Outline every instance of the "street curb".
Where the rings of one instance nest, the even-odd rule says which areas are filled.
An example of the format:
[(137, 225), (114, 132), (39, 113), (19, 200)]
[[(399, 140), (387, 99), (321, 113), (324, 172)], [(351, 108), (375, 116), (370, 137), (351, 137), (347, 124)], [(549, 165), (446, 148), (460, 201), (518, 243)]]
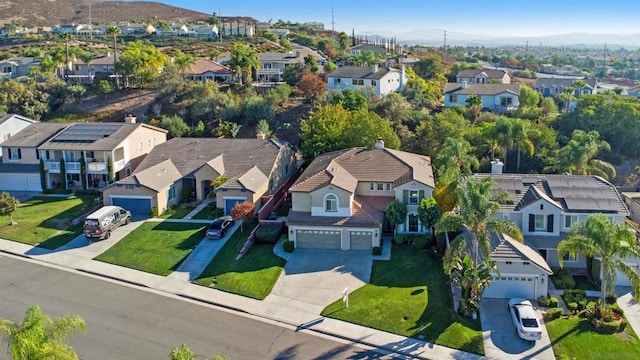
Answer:
[(147, 288), (151, 289), (152, 288), (144, 284), (133, 281), (127, 280), (112, 276), (97, 272), (78, 268), (74, 268), (76, 271), (93, 275), (95, 276), (107, 278), (113, 280), (120, 282), (122, 282), (140, 287)]
[(22, 254), (24, 253), (16, 253), (2, 249), (0, 249), (0, 253), (3, 253), (11, 255), (28, 259), (35, 260), (37, 260), (28, 255)]

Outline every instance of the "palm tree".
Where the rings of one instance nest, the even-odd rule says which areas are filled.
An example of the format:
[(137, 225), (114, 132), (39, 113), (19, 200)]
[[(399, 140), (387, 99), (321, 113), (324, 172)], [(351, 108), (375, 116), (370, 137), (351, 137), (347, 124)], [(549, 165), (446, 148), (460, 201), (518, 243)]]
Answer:
[(115, 72), (115, 65), (118, 59), (117, 56), (117, 36), (121, 34), (121, 31), (119, 27), (113, 26), (114, 27), (109, 27), (106, 31), (107, 35), (109, 35), (113, 36), (113, 47), (114, 65), (114, 69), (116, 80), (116, 85), (118, 89), (120, 88), (119, 79), (117, 72)]
[(68, 32), (63, 32), (65, 33), (60, 34), (60, 38), (64, 41), (65, 45), (65, 58), (64, 73), (64, 77), (65, 81), (68, 81), (68, 77), (69, 57), (69, 42), (73, 39), (73, 35), (72, 34)]
[(600, 134), (595, 130), (587, 132), (578, 129), (573, 131), (571, 139), (565, 146), (558, 151), (557, 158), (557, 164), (551, 168), (560, 172), (566, 172), (576, 175), (595, 175), (600, 176), (606, 179), (613, 179), (617, 176), (613, 165), (603, 160), (595, 159), (599, 152), (603, 150), (610, 150), (610, 145), (605, 141), (600, 139)]
[(48, 359), (78, 359), (77, 355), (71, 346), (65, 344), (65, 340), (72, 334), (86, 332), (86, 323), (80, 315), (68, 315), (53, 319), (48, 315), (44, 314), (39, 306), (31, 306), (26, 310), (26, 314), (22, 325), (0, 318), (0, 337), (4, 337), (11, 357), (15, 360)]
[(184, 74), (184, 71), (191, 65), (195, 62), (195, 60), (191, 55), (183, 53), (183, 52), (177, 49), (176, 49), (173, 54), (174, 58), (173, 59), (173, 63), (177, 66), (180, 71), (181, 74)]
[(517, 170), (519, 172), (520, 158), (522, 150), (529, 155), (533, 155), (534, 151), (534, 146), (529, 138), (530, 128), (530, 123), (526, 120), (514, 118), (509, 118), (502, 116), (496, 123), (490, 131), (488, 131), (490, 137), (494, 144), (499, 144), (504, 150), (504, 157), (503, 162), (506, 169), (507, 163), (507, 153), (511, 150), (518, 149)]
[(579, 252), (591, 257), (599, 257), (601, 264), (601, 286), (600, 305), (604, 306), (607, 294), (613, 293), (617, 270), (626, 275), (634, 290), (634, 295), (636, 300), (640, 299), (640, 274), (631, 266), (624, 262), (625, 258), (633, 257), (640, 258), (640, 248), (634, 231), (625, 224), (611, 221), (604, 215), (598, 213), (588, 217), (586, 221), (574, 223), (571, 227), (568, 234), (568, 239), (560, 242), (557, 248), (560, 266), (563, 267), (563, 257), (569, 255), (574, 258)]
[(449, 137), (444, 140), (442, 149), (434, 162), (436, 169), (440, 168), (443, 166), (450, 167), (454, 167), (459, 170), (460, 174), (470, 174), (473, 170), (478, 168), (479, 162), (477, 158), (468, 154), (471, 150), (471, 145), (465, 140), (459, 140)]
[(260, 68), (261, 64), (258, 58), (258, 53), (253, 50), (248, 46), (241, 43), (235, 43), (231, 52), (230, 57), (229, 65), (240, 78), (242, 84), (245, 84), (247, 77), (250, 75), (253, 68)]
[[(479, 264), (479, 249), (486, 259), (491, 253), (490, 241), (490, 232), (504, 233), (517, 240), (522, 241), (522, 234), (516, 223), (509, 219), (494, 217), (500, 208), (500, 201), (505, 200), (506, 193), (492, 194), (495, 183), (490, 177), (479, 179), (468, 176), (457, 190), (459, 213), (451, 212), (445, 214), (436, 228), (437, 234), (446, 231), (460, 231), (469, 230), (473, 246), (473, 259), (475, 264)], [(467, 243), (463, 232), (454, 239), (451, 247), (455, 248), (460, 243)]]
[(459, 300), (459, 310), (463, 315), (468, 316), (475, 312), (479, 307), (480, 300), (483, 289), (489, 286), (492, 280), (492, 274), (497, 268), (495, 262), (485, 261), (475, 266), (468, 253), (462, 258), (457, 258), (448, 272), (445, 270), (446, 273), (451, 276), (451, 282), (462, 290)]

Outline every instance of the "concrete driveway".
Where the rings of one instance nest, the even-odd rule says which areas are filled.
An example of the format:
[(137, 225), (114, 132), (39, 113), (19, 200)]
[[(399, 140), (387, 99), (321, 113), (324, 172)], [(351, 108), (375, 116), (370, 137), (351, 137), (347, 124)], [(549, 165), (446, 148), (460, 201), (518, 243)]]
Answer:
[(344, 252), (340, 250), (328, 250), (296, 249), (289, 259), (280, 277), (269, 296), (264, 301), (285, 304), (298, 309), (319, 314), (328, 305), (341, 298), (343, 290), (348, 287), (350, 292), (369, 282), (371, 273), (372, 258), (371, 251), (356, 251)]
[[(485, 351), (485, 355), (487, 359), (534, 359), (555, 360), (549, 337), (545, 327), (543, 327), (542, 339), (538, 341), (534, 342), (524, 340), (518, 337), (510, 314), (508, 310), (508, 299), (482, 299), (480, 306), (480, 315)], [(543, 326), (542, 314), (538, 311), (538, 316)]]

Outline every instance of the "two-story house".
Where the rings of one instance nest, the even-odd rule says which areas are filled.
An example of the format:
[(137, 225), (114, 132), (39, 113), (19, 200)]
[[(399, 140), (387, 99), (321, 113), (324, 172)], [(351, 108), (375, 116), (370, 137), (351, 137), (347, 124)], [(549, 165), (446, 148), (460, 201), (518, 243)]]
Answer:
[(399, 69), (388, 67), (381, 67), (376, 64), (368, 67), (356, 66), (349, 66), (341, 67), (327, 75), (327, 85), (330, 90), (337, 91), (341, 91), (347, 88), (354, 90), (359, 90), (372, 93), (375, 96), (380, 97), (395, 92), (401, 92), (406, 84), (408, 80), (404, 70), (404, 65)]
[(466, 82), (470, 84), (472, 83), (481, 84), (497, 83), (500, 84), (511, 84), (511, 76), (507, 71), (495, 69), (466, 69), (462, 70), (456, 74), (456, 82), (461, 83)]
[[(176, 205), (182, 201), (183, 194), (198, 200), (205, 199), (211, 192), (215, 193), (216, 206), (229, 214), (237, 202), (251, 201), (258, 209), (261, 205), (263, 197), (271, 195), (285, 183), (297, 170), (297, 154), (294, 148), (287, 144), (273, 139), (174, 138), (158, 146), (142, 161), (136, 171), (129, 176), (106, 187), (103, 192), (104, 203), (121, 206), (140, 216), (149, 216), (153, 207), (161, 214), (170, 206)], [(225, 180), (214, 189), (211, 184), (217, 179)]]
[(484, 84), (463, 82), (461, 83), (446, 83), (444, 92), (445, 107), (452, 107), (457, 105), (466, 106), (468, 97), (472, 95), (476, 95), (480, 97), (482, 101), (482, 108), (488, 110), (500, 113), (510, 112), (516, 110), (519, 104), (520, 84)]
[[(386, 148), (382, 141), (378, 140), (373, 148), (354, 148), (327, 153), (317, 157), (289, 189), (292, 205), (287, 219), (288, 237), (299, 248), (340, 249), (344, 251), (351, 250), (368, 250), (381, 245), (382, 233), (424, 233), (431, 231), (419, 221), (417, 213), (418, 205), (423, 198), (431, 196), (435, 186), (430, 157)], [(385, 219), (386, 208), (395, 198), (407, 206), (406, 221), (395, 228)]]
[(187, 36), (192, 37), (216, 37), (220, 34), (217, 25), (201, 24), (194, 24), (188, 26), (187, 29), (188, 33)]
[(576, 85), (576, 79), (568, 78), (558, 78), (552, 77), (550, 78), (537, 78), (535, 85), (535, 89), (545, 97), (554, 97), (559, 94), (565, 93), (568, 88), (574, 88), (574, 97), (578, 98), (582, 95), (589, 95), (597, 93), (598, 84), (596, 78), (588, 79), (582, 79), (585, 85), (579, 88)]
[(35, 67), (39, 67), (41, 62), (41, 58), (29, 57), (18, 57), (4, 60), (0, 60), (0, 77), (5, 79), (12, 78), (16, 78), (30, 75), (31, 69)]
[(73, 24), (62, 24), (54, 25), (52, 28), (52, 33), (54, 34), (58, 34), (69, 33), (75, 35), (77, 35), (80, 30), (84, 28), (84, 26), (85, 25), (72, 23)]

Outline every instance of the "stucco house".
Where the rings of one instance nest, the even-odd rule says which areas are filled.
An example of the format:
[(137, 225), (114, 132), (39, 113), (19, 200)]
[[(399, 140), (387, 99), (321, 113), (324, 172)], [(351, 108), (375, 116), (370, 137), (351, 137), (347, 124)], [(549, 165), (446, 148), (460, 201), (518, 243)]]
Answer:
[(370, 52), (378, 56), (386, 56), (389, 52), (384, 48), (380, 46), (372, 44), (364, 43), (363, 44), (359, 44), (349, 48), (349, 51), (351, 55), (357, 55), (364, 52)]
[(32, 119), (16, 114), (0, 114), (0, 146), (5, 141), (10, 139), (13, 136), (31, 124), (36, 123), (36, 121)]
[(495, 69), (466, 69), (462, 70), (456, 74), (456, 82), (459, 83), (467, 82), (468, 83), (487, 84), (491, 83), (510, 84), (511, 82), (511, 76), (507, 71)]
[(361, 90), (365, 92), (370, 92), (375, 96), (380, 97), (395, 92), (401, 92), (406, 84), (408, 80), (404, 70), (404, 65), (399, 69), (388, 67), (381, 67), (376, 64), (368, 67), (354, 66), (349, 66), (341, 67), (327, 75), (327, 85), (330, 90), (337, 91), (341, 91), (347, 88), (354, 90)]
[[(368, 250), (381, 245), (382, 233), (410, 233), (423, 234), (429, 231), (418, 219), (417, 208), (422, 198), (431, 197), (435, 186), (430, 157), (386, 148), (382, 141), (378, 140), (373, 148), (353, 148), (323, 154), (317, 157), (289, 189), (292, 205), (287, 220), (289, 240), (294, 241), (296, 248), (340, 249), (344, 251), (353, 250)], [(386, 208), (395, 198), (407, 205), (407, 214), (406, 221), (395, 228), (385, 219)]]
[(230, 82), (233, 78), (233, 71), (228, 67), (210, 59), (199, 59), (189, 66), (189, 68), (184, 71), (183, 76), (188, 79), (196, 81), (201, 81), (210, 80), (220, 82)]
[[(106, 187), (103, 192), (104, 203), (121, 206), (140, 216), (148, 216), (154, 207), (161, 215), (170, 206), (176, 205), (182, 201), (183, 191), (193, 198), (201, 200), (208, 196), (211, 192), (215, 193), (217, 207), (223, 209), (228, 215), (237, 202), (250, 201), (260, 208), (262, 201), (262, 197), (270, 195), (286, 182), (297, 170), (297, 153), (290, 145), (271, 139), (174, 138), (154, 148), (131, 175)], [(225, 180), (216, 188), (212, 189), (212, 182), (217, 179)]]
[(557, 78), (552, 77), (550, 78), (538, 78), (535, 83), (535, 89), (545, 97), (554, 97), (559, 94), (563, 93), (570, 87), (574, 89), (574, 95), (577, 99), (582, 95), (589, 95), (597, 93), (598, 83), (595, 78), (589, 79), (581, 79), (585, 82), (585, 86), (578, 88), (575, 83), (577, 79)]
[(466, 101), (469, 96), (476, 95), (480, 97), (482, 101), (482, 108), (488, 110), (500, 113), (509, 112), (517, 109), (519, 104), (520, 84), (484, 84), (461, 82), (463, 83), (446, 83), (444, 92), (445, 107), (450, 107), (458, 105), (465, 106), (467, 105)]
[(39, 67), (42, 59), (34, 57), (18, 57), (16, 58), (11, 58), (4, 60), (0, 60), (0, 77), (4, 79), (15, 78), (26, 76), (30, 75), (31, 68)]

